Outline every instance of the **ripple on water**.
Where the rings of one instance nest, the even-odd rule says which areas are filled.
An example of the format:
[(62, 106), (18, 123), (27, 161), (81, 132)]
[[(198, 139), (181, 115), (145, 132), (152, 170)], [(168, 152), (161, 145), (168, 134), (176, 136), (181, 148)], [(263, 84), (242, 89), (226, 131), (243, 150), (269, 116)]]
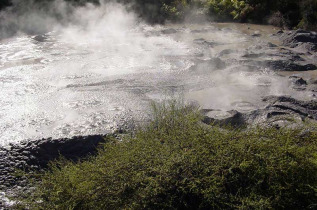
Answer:
[(212, 110), (210, 111), (206, 114), (205, 115), (213, 119), (221, 120), (224, 119), (228, 118), (232, 116), (232, 114), (227, 111), (223, 110)]
[(244, 101), (237, 101), (239, 102), (234, 102), (231, 104), (233, 108), (234, 109), (238, 111), (245, 112), (252, 111), (258, 108), (258, 107), (250, 102)]

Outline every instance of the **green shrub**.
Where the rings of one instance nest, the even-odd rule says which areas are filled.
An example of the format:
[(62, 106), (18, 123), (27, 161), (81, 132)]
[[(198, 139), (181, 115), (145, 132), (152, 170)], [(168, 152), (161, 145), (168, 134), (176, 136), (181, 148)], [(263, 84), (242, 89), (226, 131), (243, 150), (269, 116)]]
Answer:
[(231, 15), (235, 8), (233, 2), (230, 0), (223, 0), (225, 1), (219, 0), (208, 0), (205, 5), (205, 6), (207, 9), (209, 16), (210, 16), (216, 20), (218, 21), (231, 20), (232, 18), (232, 16)]
[(167, 19), (172, 20), (179, 20), (183, 19), (185, 15), (187, 10), (188, 10), (189, 5), (186, 0), (175, 0), (171, 2), (164, 2), (162, 8), (165, 13)]
[(31, 209), (238, 209), (295, 209), (316, 208), (317, 202), (317, 133), (312, 131), (305, 134), (300, 130), (272, 129), (236, 130), (205, 126), (200, 123), (201, 117), (197, 108), (189, 106), (180, 106), (176, 102), (172, 103), (154, 106), (153, 121), (146, 127), (138, 131), (136, 136), (119, 141), (113, 140), (103, 146), (96, 157), (92, 157), (88, 160), (76, 163), (65, 161), (59, 161), (52, 164), (49, 171), (39, 175), (40, 179), (35, 186), (35, 190), (29, 197), (22, 199), (20, 205), (27, 206)]
[(317, 30), (317, 0), (305, 0), (307, 1), (303, 1), (300, 6), (301, 10), (301, 20), (298, 24), (298, 27), (301, 28), (305, 28), (313, 30)]

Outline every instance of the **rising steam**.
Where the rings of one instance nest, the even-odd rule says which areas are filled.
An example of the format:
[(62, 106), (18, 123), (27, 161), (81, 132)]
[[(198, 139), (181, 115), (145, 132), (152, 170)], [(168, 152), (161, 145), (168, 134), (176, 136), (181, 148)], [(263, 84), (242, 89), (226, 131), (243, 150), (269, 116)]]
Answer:
[[(101, 5), (100, 9), (96, 11), (97, 4), (87, 3), (82, 6), (74, 6), (74, 4), (61, 0), (46, 1), (26, 0), (13, 0), (11, 6), (0, 12), (0, 38), (6, 38), (18, 33), (37, 34), (41, 34), (53, 30), (60, 30), (70, 25), (77, 24), (84, 26), (84, 24), (88, 24), (91, 19), (92, 21), (91, 11), (94, 10), (99, 14), (94, 14), (94, 18), (101, 18), (107, 12), (102, 9), (109, 8), (113, 8), (114, 3), (108, 3), (113, 1), (108, 1), (107, 5), (104, 0), (102, 0), (98, 3)], [(118, 14), (118, 18), (120, 18), (121, 14)]]

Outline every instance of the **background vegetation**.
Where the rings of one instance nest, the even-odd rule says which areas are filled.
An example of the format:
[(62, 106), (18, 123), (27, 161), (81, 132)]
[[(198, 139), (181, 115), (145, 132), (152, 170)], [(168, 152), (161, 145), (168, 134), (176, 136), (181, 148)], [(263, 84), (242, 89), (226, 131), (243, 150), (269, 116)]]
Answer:
[[(173, 5), (177, 5), (176, 1), (181, 5), (185, 5), (192, 7), (193, 5), (197, 8), (202, 8), (208, 16), (217, 21), (233, 21), (257, 23), (269, 23), (280, 27), (301, 28), (316, 30), (317, 20), (317, 0), (245, 0), (195, 0), (187, 0), (185, 4), (184, 4), (184, 0), (174, 0)], [(177, 7), (174, 8), (180, 13), (177, 8)]]
[(209, 14), (212, 15), (220, 16), (220, 19), (229, 16), (229, 19), (232, 19), (244, 22), (248, 22), (265, 23), (270, 22), (279, 26), (309, 28), (313, 29), (316, 25), (317, 17), (317, 0), (300, 0), (302, 1), (294, 0), (246, 0), (242, 1), (238, 0), (207, 0), (207, 6), (209, 10)]
[[(269, 23), (277, 26), (295, 28), (302, 28), (316, 30), (317, 26), (317, 0), (154, 0), (156, 1), (150, 0), (116, 0), (120, 2), (127, 4), (129, 8), (134, 10), (143, 18), (150, 22), (162, 23), (166, 20), (182, 20), (187, 14), (192, 12), (193, 9), (197, 9), (201, 10), (211, 18), (218, 21), (234, 21), (260, 23)], [(87, 2), (98, 4), (99, 0), (65, 0), (78, 5), (82, 5)], [(11, 0), (2, 0), (0, 3), (0, 9), (10, 5)], [(34, 2), (41, 3), (46, 3), (54, 0), (34, 0)]]
[(85, 161), (75, 163), (63, 160), (53, 163), (47, 172), (37, 175), (35, 183), (35, 191), (30, 195), (21, 198), (20, 208), (27, 206), (31, 209), (304, 209), (317, 208), (317, 132), (308, 130), (264, 129), (242, 130), (222, 129), (217, 127), (203, 126), (200, 122), (201, 117), (197, 109), (190, 106), (183, 106), (173, 103), (154, 106), (154, 118), (150, 125), (138, 131), (134, 137), (128, 137), (121, 141), (111, 140), (101, 148), (98, 155)]

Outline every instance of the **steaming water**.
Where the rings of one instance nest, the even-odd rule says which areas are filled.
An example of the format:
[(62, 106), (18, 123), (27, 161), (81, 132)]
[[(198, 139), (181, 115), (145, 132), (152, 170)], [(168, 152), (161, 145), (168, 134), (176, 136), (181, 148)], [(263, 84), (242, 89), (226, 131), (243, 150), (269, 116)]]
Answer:
[[(242, 111), (249, 111), (263, 106), (260, 97), (272, 94), (286, 94), (299, 95), (288, 87), (287, 78), (279, 76), (267, 69), (243, 64), (242, 54), (255, 51), (257, 45), (265, 45), (268, 41), (269, 37), (255, 38), (243, 32), (239, 25), (217, 25), (213, 24), (191, 25), (150, 26), (138, 23), (130, 16), (120, 15), (116, 11), (97, 21), (91, 21), (85, 29), (75, 25), (61, 30), (39, 35), (21, 35), (0, 41), (0, 83), (1, 87), (0, 104), (0, 144), (5, 145), (27, 139), (54, 138), (110, 132), (131, 119), (141, 121), (147, 118), (150, 101), (163, 99), (171, 96), (182, 95), (189, 101), (198, 101), (203, 108), (215, 109), (215, 115), (223, 116), (227, 110), (234, 109)], [(227, 49), (234, 50), (230, 53), (221, 55), (222, 51)], [(221, 58), (224, 63), (220, 64), (218, 59), (210, 63), (210, 59)], [(304, 93), (300, 93), (301, 97), (309, 97)], [(264, 36), (267, 30), (262, 28)], [(211, 43), (206, 43), (201, 38)]]

